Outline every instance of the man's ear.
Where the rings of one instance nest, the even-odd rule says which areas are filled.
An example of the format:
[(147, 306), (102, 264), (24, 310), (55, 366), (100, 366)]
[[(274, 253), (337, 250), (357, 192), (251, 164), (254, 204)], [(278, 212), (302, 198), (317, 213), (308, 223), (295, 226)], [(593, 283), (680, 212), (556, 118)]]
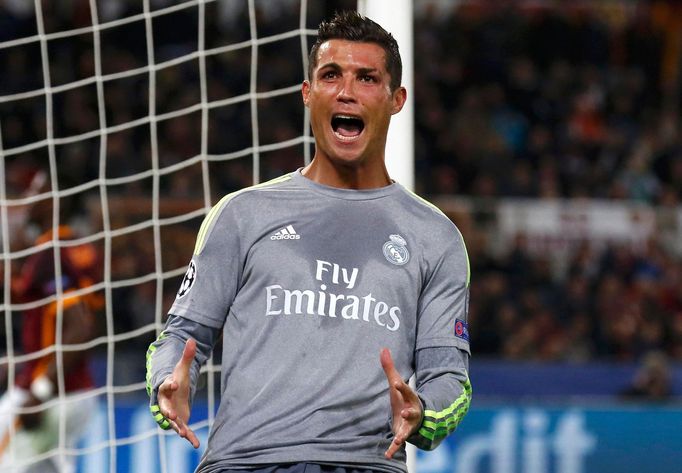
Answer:
[(307, 108), (309, 100), (310, 88), (311, 86), (309, 81), (308, 80), (304, 80), (302, 84), (302, 88), (301, 91), (304, 104)]
[(395, 114), (401, 111), (406, 101), (407, 97), (407, 92), (405, 88), (401, 86), (392, 93), (393, 99), (393, 106), (391, 114)]

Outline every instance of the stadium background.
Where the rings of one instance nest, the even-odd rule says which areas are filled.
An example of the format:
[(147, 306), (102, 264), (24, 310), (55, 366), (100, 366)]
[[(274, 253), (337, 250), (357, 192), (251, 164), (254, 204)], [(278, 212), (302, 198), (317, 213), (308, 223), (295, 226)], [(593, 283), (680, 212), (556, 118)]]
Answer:
[[(682, 7), (676, 1), (416, 1), (414, 15), (415, 191), (437, 203), (457, 224), (466, 238), (472, 269), (470, 324), (473, 352), (471, 375), (475, 394), (471, 412), (453, 438), (435, 452), (419, 457), (417, 472), (573, 473), (582, 472), (678, 472), (682, 463), (682, 439), (676, 431), (682, 420), (682, 161), (681, 107)], [(99, 110), (96, 83), (86, 81), (96, 72), (90, 5), (97, 4), (101, 22), (131, 17), (184, 2), (134, 0), (110, 2), (69, 1), (41, 3), (46, 34), (86, 27), (85, 33), (48, 40), (55, 138), (81, 136), (53, 147), (60, 189), (76, 189), (76, 225), (86, 234), (95, 235), (109, 218), (111, 245), (108, 327), (101, 327), (111, 341), (95, 347), (95, 366), (104, 406), (86, 441), (80, 471), (104, 471), (115, 451), (117, 471), (188, 471), (197, 456), (173, 438), (160, 441), (143, 403), (144, 353), (176, 291), (209, 195), (212, 202), (226, 193), (300, 167), (310, 140), (300, 139), (305, 116), (297, 92), (243, 100), (234, 97), (295, 87), (303, 78), (300, 34), (259, 45), (257, 78), (252, 78), (251, 48), (241, 48), (206, 57), (204, 76), (198, 58), (171, 63), (197, 50), (199, 6), (195, 2), (152, 18), (155, 62), (171, 64), (155, 72), (152, 95), (147, 71), (106, 81), (103, 86), (107, 132), (104, 171), (100, 166)], [(12, 228), (12, 215), (35, 170), (50, 163), (49, 146), (31, 146), (46, 139), (45, 95), (20, 95), (45, 86), (39, 41), (0, 48), (0, 146), (12, 256), (31, 246), (30, 228)], [(206, 2), (205, 49), (250, 41), (254, 21), (260, 38), (299, 29), (299, 1), (245, 1)], [(149, 64), (144, 15), (139, 20), (101, 30), (101, 75), (114, 75)], [(33, 2), (0, 1), (0, 43), (37, 35)], [(334, 9), (356, 7), (353, 1), (308, 1), (304, 26), (312, 29)], [(257, 174), (253, 165), (254, 116), (261, 146)], [(103, 215), (101, 186), (88, 186), (105, 174), (108, 211)], [(1, 322), (0, 354), (5, 355), (9, 334)], [(215, 376), (209, 369), (203, 390), (215, 390)], [(5, 300), (1, 317), (20, 319)], [(150, 100), (163, 120), (149, 121)], [(198, 104), (203, 98), (218, 105), (205, 112)], [(201, 401), (194, 420), (210, 416)], [(57, 88), (85, 80), (83, 86)], [(250, 18), (249, 3), (258, 13)]]

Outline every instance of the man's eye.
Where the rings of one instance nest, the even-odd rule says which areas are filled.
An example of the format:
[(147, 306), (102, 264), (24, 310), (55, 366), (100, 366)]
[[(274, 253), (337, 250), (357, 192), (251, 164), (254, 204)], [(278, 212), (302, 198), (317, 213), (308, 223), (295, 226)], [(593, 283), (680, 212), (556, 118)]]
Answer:
[(377, 80), (374, 76), (370, 75), (364, 75), (360, 77), (360, 80), (363, 82), (371, 82), (373, 83), (377, 81)]
[(325, 79), (331, 79), (336, 77), (337, 75), (338, 74), (334, 71), (329, 71), (324, 73), (323, 72), (322, 78)]

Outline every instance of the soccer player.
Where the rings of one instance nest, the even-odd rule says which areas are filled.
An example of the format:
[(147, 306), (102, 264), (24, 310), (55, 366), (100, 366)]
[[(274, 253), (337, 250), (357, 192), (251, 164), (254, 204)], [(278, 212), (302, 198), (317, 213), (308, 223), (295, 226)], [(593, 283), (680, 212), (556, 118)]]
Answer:
[[(390, 119), (405, 104), (406, 90), (401, 85), (401, 61), (395, 39), (376, 23), (354, 12), (344, 12), (321, 24), (310, 57), (309, 79), (302, 84), (302, 100), (309, 109), (316, 143), (314, 158), (309, 166), (273, 180), (226, 196), (210, 211), (199, 230), (194, 253), (162, 333), (147, 351), (147, 382), (152, 414), (163, 429), (171, 428), (198, 448), (199, 440), (187, 424), (198, 373), (219, 335), (223, 335), (221, 403), (197, 472), (223, 472), (246, 469), (266, 471), (405, 471), (405, 441), (431, 450), (456, 428), (469, 406), (472, 391), (468, 376), (469, 342), (467, 326), (469, 267), (465, 246), (459, 231), (439, 210), (390, 179), (383, 159)], [(416, 373), (416, 392), (405, 382)]]
[[(19, 279), (13, 283), (13, 293), (18, 301), (37, 306), (24, 310), (21, 319), (21, 343), (19, 347), (24, 355), (34, 355), (19, 367), (15, 381), (15, 389), (7, 391), (0, 400), (0, 471), (16, 473), (61, 473), (75, 471), (75, 458), (58, 454), (61, 416), (64, 415), (64, 446), (69, 449), (74, 447), (87, 426), (87, 420), (96, 407), (94, 397), (78, 397), (79, 393), (92, 387), (93, 382), (88, 366), (88, 360), (83, 351), (65, 350), (59, 355), (49, 350), (57, 341), (57, 331), (61, 332), (61, 344), (65, 346), (82, 343), (91, 339), (94, 333), (93, 311), (101, 307), (101, 299), (92, 293), (85, 296), (72, 294), (76, 290), (92, 285), (100, 262), (94, 246), (86, 245), (61, 247), (59, 260), (61, 277), (56, 277), (54, 249), (50, 246), (28, 257), (22, 266)], [(55, 229), (51, 226), (52, 210), (51, 199), (32, 204), (29, 213), (30, 220), (44, 231), (37, 239), (36, 246), (53, 240), (53, 231), (57, 231), (59, 241), (73, 238), (73, 230), (64, 224)], [(63, 373), (64, 397), (59, 397), (59, 368)], [(54, 299), (60, 283), (63, 296), (60, 302)], [(58, 315), (58, 305), (61, 305), (62, 315)], [(38, 172), (34, 181), (44, 175)]]

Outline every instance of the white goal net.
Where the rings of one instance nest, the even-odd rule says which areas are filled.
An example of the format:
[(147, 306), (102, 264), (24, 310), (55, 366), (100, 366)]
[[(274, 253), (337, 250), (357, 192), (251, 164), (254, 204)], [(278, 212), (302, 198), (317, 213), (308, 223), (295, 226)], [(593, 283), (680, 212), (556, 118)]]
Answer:
[[(0, 391), (5, 399), (21, 391), (17, 380), (28, 365), (54, 359), (58, 367), (58, 381), (54, 397), (38, 407), (18, 407), (13, 412), (28, 414), (55, 407), (57, 423), (46, 448), (34, 454), (9, 447), (25, 429), (21, 422), (4, 422), (0, 444), (0, 461), (12, 460), (26, 465), (53, 458), (72, 461), (81, 472), (190, 472), (200, 455), (185, 441), (158, 429), (148, 411), (145, 389), (144, 351), (159, 333), (188, 262), (200, 222), (213, 203), (227, 193), (295, 169), (310, 160), (312, 142), (299, 92), (307, 65), (307, 53), (319, 21), (337, 9), (354, 8), (356, 2), (288, 0), (72, 0), (50, 1), (6, 0), (0, 3), (0, 214), (2, 254), (2, 303), (0, 315)], [(91, 279), (70, 294), (86, 299), (96, 313), (95, 336), (75, 346), (62, 342), (67, 272), (59, 255), (66, 251), (88, 261)], [(72, 426), (64, 403), (71, 383), (64, 359), (75, 350), (87, 349), (94, 387), (79, 393), (74, 405), (83, 409), (96, 402), (85, 432), (74, 445), (68, 441)], [(218, 369), (211, 363), (205, 368), (191, 419), (204, 447), (216, 400)], [(27, 333), (27, 312), (53, 313), (52, 318), (43, 317), (42, 324), (51, 326), (52, 338)], [(26, 291), (27, 265), (46, 252), (53, 267), (38, 268), (32, 277), (40, 279), (38, 290)], [(27, 335), (43, 343), (38, 350), (25, 347)], [(36, 212), (47, 207), (49, 218), (37, 219)]]

